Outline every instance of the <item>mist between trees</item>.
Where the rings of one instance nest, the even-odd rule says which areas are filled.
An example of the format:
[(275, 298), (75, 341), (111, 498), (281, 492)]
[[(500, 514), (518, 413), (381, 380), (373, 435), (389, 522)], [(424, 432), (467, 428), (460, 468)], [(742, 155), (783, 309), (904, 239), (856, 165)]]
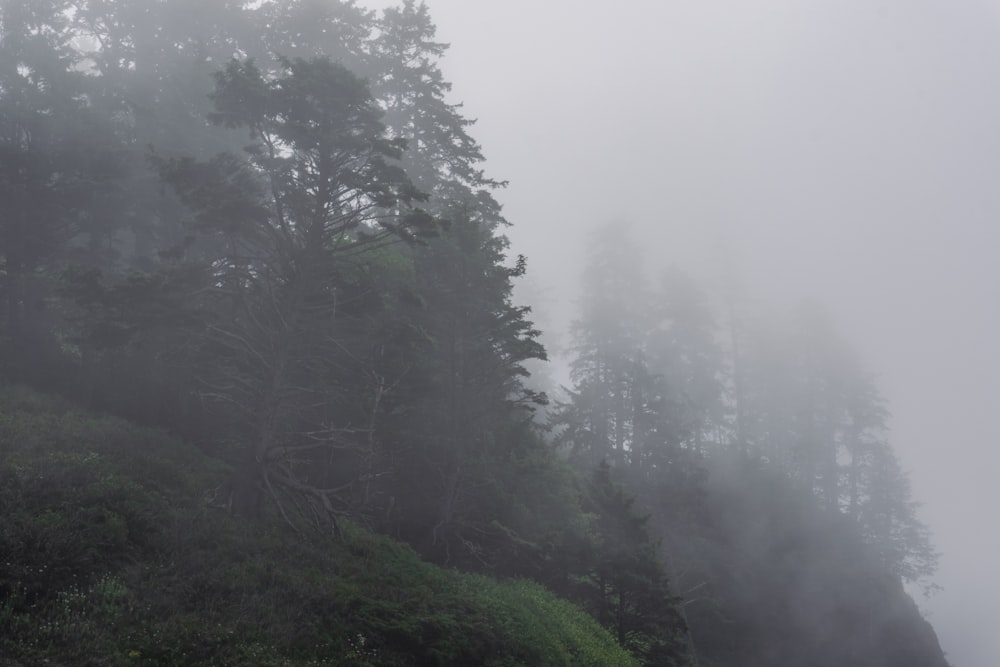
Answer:
[(207, 495), (210, 503), (254, 523), (280, 518), (291, 541), (357, 524), (407, 542), (431, 562), (497, 576), (531, 578), (586, 610), (641, 662), (664, 665), (945, 665), (935, 637), (901, 587), (903, 581), (930, 586), (937, 558), (887, 434), (888, 407), (820, 307), (802, 305), (783, 326), (760, 321), (723, 298), (721, 308), (682, 271), (666, 270), (655, 287), (645, 283), (628, 229), (608, 225), (595, 234), (581, 284), (584, 294), (573, 332), (571, 387), (554, 403), (544, 380), (545, 351), (528, 307), (514, 302), (512, 286), (529, 268), (524, 257), (509, 257), (497, 191), (505, 185), (483, 173), (484, 158), (437, 64), (445, 52), (425, 6), (410, 2), (376, 15), (349, 2), (5, 2), (0, 13), (0, 361), (5, 377), (183, 436), (232, 469)]

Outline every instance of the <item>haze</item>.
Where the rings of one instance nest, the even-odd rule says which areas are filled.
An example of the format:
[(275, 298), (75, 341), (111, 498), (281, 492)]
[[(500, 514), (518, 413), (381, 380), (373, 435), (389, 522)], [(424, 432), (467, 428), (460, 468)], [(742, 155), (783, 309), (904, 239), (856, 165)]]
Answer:
[(894, 413), (892, 441), (913, 478), (914, 494), (943, 554), (937, 581), (945, 590), (925, 600), (918, 596), (955, 667), (1000, 665), (1000, 637), (993, 629), (1000, 584), (994, 577), (1000, 542), (993, 513), (999, 502), (1000, 428), (994, 418), (1000, 387), (997, 248), (1000, 213), (1000, 15), (995, 4), (920, 0), (821, 2), (616, 2), (427, 0), (441, 40), (452, 44), (443, 68), (468, 116), (480, 119), (474, 134), (484, 147), (491, 176), (512, 181), (500, 198), (510, 221), (513, 250), (529, 256), (529, 273), (548, 296), (536, 305), (540, 322), (563, 329), (572, 309), (586, 229), (610, 221), (628, 221), (656, 264), (679, 264), (717, 285), (734, 273), (744, 298), (784, 307), (808, 297), (826, 304), (877, 377)]

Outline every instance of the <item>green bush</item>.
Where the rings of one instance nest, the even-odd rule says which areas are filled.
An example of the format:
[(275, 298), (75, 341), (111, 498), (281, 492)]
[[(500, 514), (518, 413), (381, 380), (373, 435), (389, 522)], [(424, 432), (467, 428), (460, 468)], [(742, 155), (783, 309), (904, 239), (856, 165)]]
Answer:
[(499, 582), (483, 577), (446, 571), (423, 562), (410, 548), (343, 521), (341, 538), (297, 535), (279, 521), (250, 525), (205, 504), (203, 494), (226, 477), (226, 467), (161, 432), (142, 429), (120, 420), (79, 412), (63, 402), (18, 389), (0, 389), (0, 625), (0, 654), (21, 660), (106, 665), (452, 665), (627, 665), (635, 663), (590, 616), (528, 581)]

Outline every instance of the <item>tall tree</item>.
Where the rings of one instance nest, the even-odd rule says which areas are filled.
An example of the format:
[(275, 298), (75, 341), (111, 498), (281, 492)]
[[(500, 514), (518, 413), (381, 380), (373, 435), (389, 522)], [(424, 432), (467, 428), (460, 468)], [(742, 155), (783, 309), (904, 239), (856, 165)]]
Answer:
[(758, 452), (782, 466), (807, 488), (815, 491), (829, 508), (838, 509), (840, 490), (840, 472), (838, 455), (848, 424), (847, 406), (854, 382), (860, 371), (857, 359), (837, 332), (829, 316), (815, 304), (799, 305), (787, 329), (779, 331), (757, 330), (748, 352), (748, 370), (746, 379), (747, 431)]
[(575, 385), (569, 401), (554, 419), (561, 431), (560, 440), (576, 457), (592, 466), (603, 459), (620, 468), (630, 462), (638, 402), (636, 379), (644, 368), (642, 353), (642, 334), (645, 321), (645, 280), (640, 267), (640, 253), (626, 230), (618, 226), (609, 225), (597, 229), (591, 237), (587, 268), (581, 281), (581, 316), (571, 325), (576, 357), (571, 364), (571, 378)]
[(257, 39), (256, 43), (244, 46), (244, 53), (263, 63), (283, 58), (299, 58), (307, 60), (323, 57), (329, 58), (371, 82), (375, 80), (378, 70), (370, 54), (375, 24), (374, 12), (358, 5), (355, 0), (264, 0), (252, 11)]
[(506, 184), (486, 176), (481, 165), (484, 159), (481, 147), (468, 132), (475, 121), (461, 116), (461, 104), (451, 103), (446, 98), (452, 87), (444, 78), (438, 63), (449, 45), (435, 41), (436, 29), (425, 3), (406, 0), (398, 7), (386, 9), (377, 22), (377, 37), (372, 43), (373, 63), (378, 66), (371, 88), (386, 112), (385, 123), (395, 135), (406, 139), (411, 149), (403, 156), (403, 164), (420, 189), (430, 194), (429, 210), (445, 216), (466, 217), (491, 229), (505, 224), (499, 204), (492, 195), (493, 191)]
[(68, 3), (67, 2), (7, 3), (0, 7), (0, 298), (3, 304), (0, 327), (15, 353), (7, 358), (10, 363), (38, 363), (38, 358), (27, 351), (51, 340), (58, 321), (52, 308), (53, 290), (60, 267), (88, 249), (87, 233), (93, 235), (102, 222), (101, 199), (114, 196), (113, 179), (121, 175), (120, 143), (111, 121), (95, 111), (96, 86), (82, 71), (81, 56), (72, 48), (72, 34), (68, 28)]
[(410, 310), (410, 326), (421, 332), (424, 341), (411, 353), (412, 368), (399, 386), (399, 396), (410, 408), (392, 419), (382, 435), (395, 443), (397, 492), (405, 491), (407, 502), (399, 507), (395, 521), (427, 554), (456, 561), (462, 558), (462, 547), (500, 538), (492, 521), (502, 518), (495, 503), (496, 493), (503, 493), (502, 470), (513, 451), (527, 452), (541, 443), (524, 431), (534, 404), (545, 399), (524, 388), (524, 361), (546, 358), (526, 309), (511, 302), (512, 281), (526, 270), (522, 257), (511, 267), (504, 265), (505, 241), (479, 223), (468, 218), (455, 220), (439, 238), (412, 250), (414, 269), (411, 291), (417, 302)]
[(126, 273), (137, 268), (146, 270), (156, 263), (156, 254), (181, 242), (189, 233), (179, 224), (184, 214), (180, 203), (164, 191), (158, 175), (148, 162), (150, 150), (160, 155), (186, 155), (205, 160), (220, 152), (240, 150), (243, 137), (211, 127), (205, 120), (212, 107), (208, 96), (213, 87), (212, 73), (253, 40), (249, 13), (237, 2), (224, 1), (208, 3), (185, 0), (130, 0), (123, 2), (81, 0), (72, 4), (74, 43), (101, 92), (95, 102), (104, 114), (119, 120), (119, 133), (128, 146), (128, 171), (113, 206), (117, 224), (105, 241), (117, 251), (119, 261), (101, 263), (105, 273)]
[(307, 501), (317, 517), (336, 512), (337, 490), (315, 484), (309, 468), (323, 453), (357, 446), (354, 430), (336, 422), (338, 396), (350, 392), (337, 381), (345, 355), (343, 319), (352, 306), (342, 301), (354, 282), (352, 276), (364, 253), (395, 239), (413, 240), (433, 230), (434, 221), (414, 205), (423, 198), (396, 163), (404, 144), (386, 137), (378, 109), (364, 83), (340, 65), (320, 59), (284, 61), (283, 70), (266, 77), (251, 61), (232, 61), (217, 77), (215, 123), (248, 128), (252, 141), (245, 161), (224, 154), (206, 163), (176, 159), (162, 164), (163, 173), (196, 214), (202, 226), (229, 239), (229, 253), (213, 262), (206, 293), (220, 317), (206, 324), (203, 348), (209, 360), (202, 376), (210, 395), (233, 407), (246, 425), (240, 472), (229, 490), (239, 510), (253, 512), (265, 490), (283, 509), (288, 502)]
[(747, 379), (750, 431), (759, 455), (789, 473), (797, 482), (814, 493), (828, 510), (846, 513), (859, 523), (869, 544), (879, 552), (887, 569), (909, 580), (925, 580), (935, 571), (936, 557), (926, 527), (917, 519), (908, 481), (888, 440), (889, 412), (870, 375), (864, 371), (856, 354), (838, 333), (829, 316), (812, 304), (799, 307), (789, 330), (779, 333), (758, 331), (748, 352), (750, 369)]
[(664, 270), (658, 294), (654, 298), (655, 315), (658, 321), (651, 329), (650, 356), (652, 369), (676, 387), (675, 391), (681, 403), (684, 414), (683, 420), (690, 435), (689, 448), (698, 451), (710, 444), (721, 445), (729, 428), (724, 381), (726, 370), (724, 355), (718, 339), (717, 321), (708, 296), (689, 275), (675, 267)]
[(583, 483), (582, 504), (585, 521), (578, 531), (563, 541), (561, 559), (564, 575), (549, 582), (558, 592), (578, 602), (615, 635), (620, 643), (649, 665), (689, 665), (684, 638), (686, 629), (659, 555), (659, 548), (648, 527), (649, 517), (641, 514), (635, 506), (635, 499), (613, 480), (614, 470), (606, 463), (600, 463)]
[[(910, 482), (886, 436), (885, 411), (874, 412), (870, 405), (863, 405), (867, 412), (854, 412), (849, 444), (848, 481), (848, 512), (860, 525), (866, 541), (873, 546), (883, 565), (888, 571), (908, 582), (918, 582), (928, 592), (934, 588), (930, 578), (937, 569), (938, 555), (932, 544), (929, 528), (917, 516), (918, 505), (912, 498)], [(881, 406), (877, 394), (873, 399), (875, 408)]]

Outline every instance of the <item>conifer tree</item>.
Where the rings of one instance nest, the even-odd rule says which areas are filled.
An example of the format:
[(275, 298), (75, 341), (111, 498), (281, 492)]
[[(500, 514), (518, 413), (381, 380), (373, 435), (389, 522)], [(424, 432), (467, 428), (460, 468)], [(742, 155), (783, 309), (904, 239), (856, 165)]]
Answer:
[(286, 61), (277, 76), (268, 79), (252, 62), (231, 62), (217, 77), (215, 123), (248, 129), (252, 140), (246, 162), (224, 154), (204, 164), (187, 159), (164, 162), (161, 170), (209, 232), (231, 237), (230, 252), (212, 264), (207, 294), (220, 318), (206, 324), (204, 343), (207, 364), (202, 376), (210, 395), (231, 406), (249, 428), (240, 457), (242, 466), (230, 489), (235, 506), (252, 513), (266, 491), (282, 508), (303, 496), (319, 517), (337, 511), (338, 491), (310, 477), (311, 464), (324, 452), (357, 446), (353, 430), (335, 421), (337, 397), (350, 391), (335, 380), (344, 361), (344, 321), (352, 306), (341, 301), (351, 292), (352, 274), (363, 254), (393, 239), (414, 240), (433, 229), (433, 220), (414, 205), (423, 198), (395, 163), (404, 144), (386, 137), (380, 113), (364, 83), (341, 66), (321, 59)]

